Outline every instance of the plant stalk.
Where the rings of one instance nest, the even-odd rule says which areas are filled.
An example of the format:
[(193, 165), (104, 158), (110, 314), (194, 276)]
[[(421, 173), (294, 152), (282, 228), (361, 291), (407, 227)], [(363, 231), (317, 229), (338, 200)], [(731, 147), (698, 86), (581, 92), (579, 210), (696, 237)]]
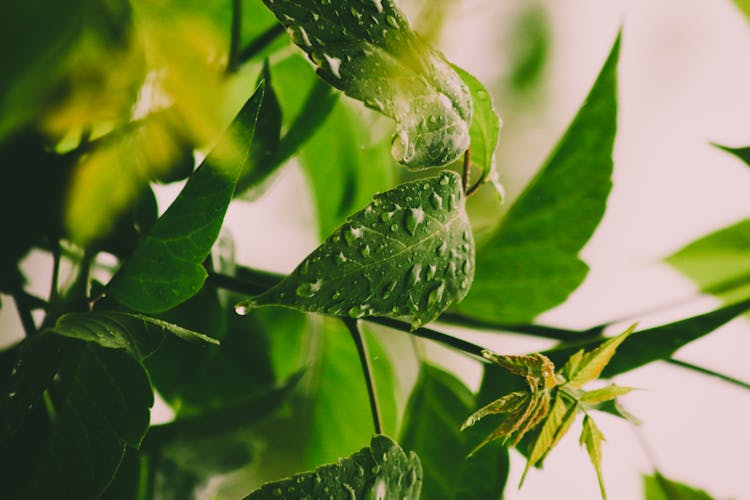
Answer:
[(342, 318), (342, 320), (350, 332), (357, 349), (367, 388), (373, 421), (375, 434), (383, 434), (382, 417), (377, 398), (377, 394), (374, 376), (365, 338), (357, 320), (352, 318)]

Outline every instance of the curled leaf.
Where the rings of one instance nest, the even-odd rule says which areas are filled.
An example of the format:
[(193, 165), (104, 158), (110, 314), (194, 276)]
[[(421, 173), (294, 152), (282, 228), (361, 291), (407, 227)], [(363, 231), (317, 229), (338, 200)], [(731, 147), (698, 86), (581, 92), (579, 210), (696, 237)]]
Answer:
[(534, 353), (527, 355), (500, 355), (486, 350), (482, 353), (484, 358), (502, 366), (507, 370), (514, 374), (522, 376), (525, 378), (532, 392), (536, 391), (540, 386), (544, 389), (550, 389), (556, 386), (555, 369), (554, 365), (550, 359), (543, 355), (538, 353)]
[(469, 146), (469, 124), (472, 113), (472, 101), (467, 88), (440, 53), (431, 48), (411, 30), (405, 17), (392, 0), (353, 0), (346, 2), (310, 2), (306, 0), (263, 0), (266, 5), (286, 28), (295, 44), (302, 48), (317, 67), (317, 73), (330, 84), (370, 107), (394, 119), (397, 127), (392, 146), (393, 157), (404, 165), (417, 168), (444, 165), (457, 159)]
[(460, 178), (456, 173), (447, 171), (439, 176), (401, 185), (390, 191), (376, 195), (373, 202), (352, 216), (312, 253), (287, 277), (269, 290), (238, 305), (237, 313), (244, 314), (254, 307), (266, 305), (281, 305), (304, 311), (359, 318), (367, 316), (387, 316), (409, 320), (413, 329), (433, 320), (451, 304), (462, 299), (466, 294), (473, 278), (474, 264), (474, 242), (465, 210)]

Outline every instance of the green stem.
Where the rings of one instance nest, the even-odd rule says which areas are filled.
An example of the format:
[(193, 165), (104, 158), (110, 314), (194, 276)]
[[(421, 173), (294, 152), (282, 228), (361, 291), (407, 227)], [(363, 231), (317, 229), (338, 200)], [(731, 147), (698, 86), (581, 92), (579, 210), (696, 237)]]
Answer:
[(238, 55), (241, 32), (242, 8), (242, 0), (232, 0), (232, 20), (230, 34), (230, 43), (227, 66), (227, 73), (231, 73), (235, 72), (238, 66)]
[(470, 157), (470, 148), (467, 148), (464, 154), (463, 163), (463, 170), (462, 181), (464, 192), (467, 197), (473, 192), (469, 187), (470, 177), (471, 164)]
[(53, 260), (53, 266), (51, 280), (51, 284), (48, 301), (51, 305), (56, 302), (58, 294), (58, 289), (61, 255), (61, 250), (59, 240), (55, 239), (51, 242), (52, 249), (51, 249)]
[(258, 54), (272, 43), (279, 36), (284, 32), (284, 27), (280, 24), (276, 24), (260, 35), (254, 40), (248, 44), (245, 48), (241, 50), (237, 56), (236, 61), (237, 66), (238, 66), (249, 60)]
[(350, 318), (341, 318), (348, 329), (356, 346), (363, 372), (367, 388), (371, 410), (373, 421), (375, 434), (383, 434), (382, 418), (377, 398), (377, 394), (374, 376), (365, 339), (357, 320)]
[(671, 358), (664, 360), (673, 365), (674, 365), (706, 375), (711, 376), (746, 389), (750, 389), (750, 383), (745, 382), (727, 375), (711, 370), (707, 368)]
[(588, 340), (602, 336), (605, 325), (601, 325), (593, 327), (587, 330), (571, 330), (540, 325), (528, 324), (507, 324), (473, 318), (454, 313), (443, 313), (440, 317), (440, 321), (450, 324), (485, 330), (500, 330), (515, 333), (519, 333), (544, 338), (563, 341), (580, 340)]
[(32, 337), (37, 331), (37, 329), (29, 305), (25, 299), (24, 293), (18, 293), (12, 295), (18, 315), (22, 324), (24, 331), (26, 337)]

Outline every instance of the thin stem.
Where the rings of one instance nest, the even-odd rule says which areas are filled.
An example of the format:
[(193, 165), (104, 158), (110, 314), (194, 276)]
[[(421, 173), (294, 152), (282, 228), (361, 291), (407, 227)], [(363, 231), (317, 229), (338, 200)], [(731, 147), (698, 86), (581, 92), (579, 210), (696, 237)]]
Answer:
[(470, 148), (467, 148), (464, 154), (463, 165), (463, 177), (462, 175), (464, 193), (468, 196), (469, 194), (470, 170), (471, 168), (470, 153)]
[(544, 338), (563, 341), (580, 340), (586, 340), (599, 337), (602, 335), (604, 329), (603, 325), (596, 326), (586, 330), (570, 330), (542, 325), (526, 324), (507, 324), (473, 318), (454, 313), (443, 313), (439, 319), (442, 322), (455, 325), (485, 330), (500, 330), (512, 333), (519, 333)]
[(12, 295), (18, 315), (22, 324), (24, 331), (26, 337), (32, 337), (37, 331), (36, 324), (35, 324), (31, 310), (22, 293)]
[(237, 62), (241, 32), (242, 8), (241, 0), (232, 0), (232, 19), (230, 37), (230, 43), (227, 66), (227, 73), (231, 73), (235, 72), (238, 66)]
[(375, 433), (379, 435), (383, 433), (382, 417), (377, 399), (377, 394), (374, 376), (365, 339), (357, 320), (350, 318), (341, 319), (348, 329), (357, 348), (358, 353), (364, 376), (367, 388), (372, 415)]
[(280, 24), (276, 24), (260, 35), (254, 40), (248, 44), (245, 48), (241, 50), (237, 56), (236, 61), (237, 66), (238, 66), (249, 60), (258, 54), (268, 46), (279, 36), (284, 32), (284, 27)]
[(706, 375), (711, 376), (746, 389), (750, 389), (750, 383), (745, 382), (727, 375), (717, 372), (701, 366), (671, 358), (664, 360), (671, 364)]
[(59, 240), (55, 239), (51, 243), (52, 248), (53, 266), (51, 280), (51, 285), (48, 299), (49, 303), (53, 303), (56, 301), (58, 294), (58, 287), (61, 256), (61, 250)]

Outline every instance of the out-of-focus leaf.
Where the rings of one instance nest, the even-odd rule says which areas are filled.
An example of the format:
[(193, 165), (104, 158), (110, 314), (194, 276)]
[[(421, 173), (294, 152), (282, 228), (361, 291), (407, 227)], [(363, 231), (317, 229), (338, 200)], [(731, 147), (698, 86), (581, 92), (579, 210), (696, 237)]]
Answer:
[(480, 181), (484, 181), (490, 175), (495, 166), (494, 152), (497, 144), (500, 128), (500, 120), (492, 102), (491, 96), (481, 82), (468, 72), (454, 65), (453, 67), (470, 91), (473, 103), (473, 111), (470, 128), (470, 158), (472, 167), (478, 167), (482, 172)]
[(665, 477), (656, 471), (653, 475), (644, 475), (643, 480), (644, 496), (645, 500), (713, 500), (713, 497), (706, 492), (672, 480)]
[(459, 432), (459, 426), (474, 404), (474, 398), (470, 391), (454, 376), (440, 369), (427, 364), (422, 364), (418, 381), (411, 395), (406, 412), (406, 421), (400, 441), (405, 448), (413, 450), (420, 457), (424, 467), (423, 493), (425, 498), (462, 499), (469, 498), (500, 498), (508, 473), (507, 450), (498, 446), (487, 447), (469, 461), (465, 459), (474, 441), (474, 435)]
[(578, 400), (583, 403), (596, 404), (612, 400), (622, 395), (628, 394), (634, 389), (630, 387), (618, 386), (613, 384), (606, 387), (590, 391), (584, 392)]
[[(721, 145), (716, 144), (715, 146), (722, 150), (734, 155), (740, 159), (750, 167), (750, 146), (748, 147), (733, 148)], [(748, 11), (750, 11), (750, 2), (748, 2)], [(740, 0), (743, 1), (747, 0)]]
[(540, 78), (547, 62), (550, 46), (550, 24), (544, 9), (540, 4), (529, 4), (520, 14), (515, 24), (512, 36), (512, 42), (507, 44), (511, 51), (510, 60), (509, 83), (512, 89), (518, 92), (533, 88)]
[(244, 168), (244, 160), (251, 146), (258, 114), (264, 93), (262, 84), (247, 102), (215, 148), (203, 164), (191, 177), (182, 191), (107, 286), (107, 293), (123, 304), (138, 311), (149, 313), (161, 312), (175, 306), (193, 296), (202, 286), (207, 274), (202, 265), (218, 235), (228, 205), (231, 200), (238, 180)]
[(667, 262), (691, 279), (706, 293), (714, 294), (729, 302), (745, 299), (750, 295), (750, 218), (716, 231), (693, 242), (667, 258)]
[[(632, 333), (618, 348), (617, 354), (602, 371), (601, 377), (608, 378), (658, 360), (669, 358), (681, 347), (708, 334), (750, 309), (750, 300), (748, 300), (701, 315), (653, 328)], [(580, 349), (591, 349), (612, 340), (603, 341), (595, 340), (573, 347), (556, 349), (543, 353), (557, 363), (561, 363)]]
[(397, 129), (392, 149), (393, 156), (401, 163), (414, 168), (443, 165), (451, 162), (463, 153), (469, 144), (469, 123), (471, 119), (471, 99), (468, 91), (440, 53), (432, 49), (411, 31), (405, 18), (391, 0), (340, 2), (313, 4), (297, 0), (263, 1), (289, 31), (293, 42), (302, 48), (317, 67), (317, 73), (330, 84), (396, 121)]
[(738, 9), (743, 13), (748, 20), (750, 20), (750, 0), (733, 0)]
[(519, 488), (521, 487), (528, 471), (533, 466), (540, 462), (546, 455), (559, 441), (567, 432), (575, 419), (577, 413), (577, 409), (575, 405), (568, 402), (562, 397), (558, 393), (553, 402), (549, 413), (541, 428), (537, 434), (528, 452), (527, 463), (519, 483)]
[(580, 442), (581, 446), (585, 446), (596, 472), (602, 498), (606, 500), (607, 497), (601, 470), (601, 443), (605, 440), (603, 435), (591, 417), (586, 415), (584, 419), (582, 432), (580, 438)]
[(408, 455), (391, 439), (383, 435), (377, 435), (370, 441), (370, 446), (334, 464), (320, 466), (314, 471), (297, 474), (287, 479), (267, 484), (246, 497), (248, 500), (284, 498), (291, 499), (335, 497), (333, 498), (396, 498), (410, 500), (419, 499), (422, 483), (422, 469), (418, 456), (412, 451)]
[(93, 498), (100, 496), (114, 476), (124, 456), (126, 446), (138, 447), (148, 427), (149, 409), (153, 403), (153, 396), (146, 371), (128, 354), (119, 350), (107, 349), (88, 343), (79, 346), (78, 354), (69, 358), (59, 372), (60, 382), (59, 391), (61, 405), (54, 418), (48, 440), (44, 445), (37, 463), (24, 482), (25, 498), (61, 498), (68, 499)]
[(579, 388), (588, 383), (598, 378), (613, 357), (618, 347), (632, 334), (635, 329), (636, 325), (634, 324), (623, 333), (602, 343), (592, 350), (579, 355), (578, 353), (574, 354), (569, 361), (563, 368), (563, 373), (567, 373), (567, 385), (575, 388)]
[(352, 216), (286, 278), (269, 290), (238, 305), (240, 314), (262, 305), (283, 305), (301, 310), (360, 318), (375, 315), (407, 318), (414, 329), (434, 319), (453, 302), (461, 300), (468, 290), (473, 276), (473, 238), (467, 219), (460, 178), (456, 173), (447, 171), (439, 176), (401, 185), (390, 191), (377, 195), (372, 203)]
[(323, 239), (344, 222), (347, 216), (370, 201), (375, 193), (389, 190), (396, 182), (396, 176), (393, 168), (395, 164), (391, 158), (388, 149), (388, 144), (382, 141), (373, 143), (373, 135), (363, 117), (356, 116), (348, 102), (338, 101), (324, 124), (301, 150), (299, 158), (305, 173), (310, 182), (318, 216), (319, 233)]
[(538, 314), (562, 302), (584, 280), (588, 267), (578, 258), (578, 253), (590, 237), (603, 215), (611, 186), (612, 152), (616, 129), (617, 105), (617, 83), (616, 72), (620, 46), (619, 37), (582, 107), (548, 160), (539, 173), (512, 207), (497, 231), (478, 252), (476, 277), (471, 292), (456, 309), (467, 316), (512, 324), (530, 321)]

